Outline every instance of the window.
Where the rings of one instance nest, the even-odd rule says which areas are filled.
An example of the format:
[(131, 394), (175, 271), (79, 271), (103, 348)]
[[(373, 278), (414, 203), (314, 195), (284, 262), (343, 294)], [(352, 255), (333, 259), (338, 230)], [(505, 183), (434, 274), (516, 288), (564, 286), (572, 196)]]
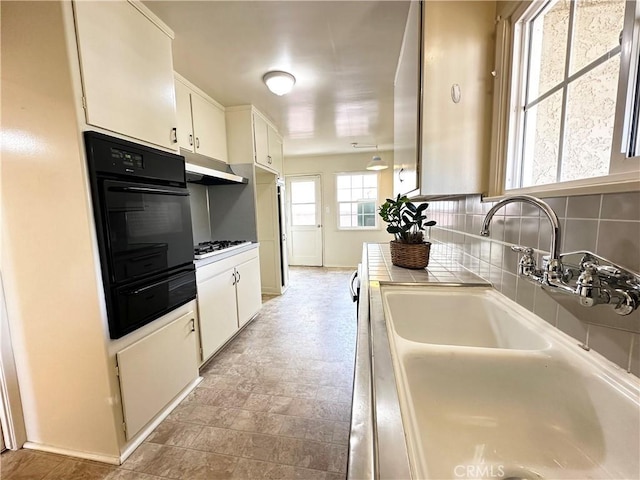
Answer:
[(316, 181), (311, 180), (300, 180), (292, 181), (290, 185), (291, 189), (290, 197), (291, 199), (291, 226), (311, 226), (316, 225), (317, 221), (316, 216)]
[(376, 211), (378, 195), (378, 174), (374, 173), (363, 173), (359, 174), (337, 174), (338, 223), (338, 227), (342, 229), (373, 228), (377, 228), (377, 211)]
[[(607, 175), (613, 172), (612, 161), (618, 157), (634, 156), (632, 133), (637, 127), (637, 111), (634, 119), (637, 62), (631, 61), (637, 54), (637, 40), (633, 34), (633, 18), (637, 16), (636, 3), (623, 0), (553, 0), (545, 2), (536, 2), (521, 15), (514, 27), (514, 59), (512, 80), (511, 141), (508, 154), (505, 187), (509, 189), (545, 185)], [(617, 129), (629, 131), (624, 140), (615, 141)]]

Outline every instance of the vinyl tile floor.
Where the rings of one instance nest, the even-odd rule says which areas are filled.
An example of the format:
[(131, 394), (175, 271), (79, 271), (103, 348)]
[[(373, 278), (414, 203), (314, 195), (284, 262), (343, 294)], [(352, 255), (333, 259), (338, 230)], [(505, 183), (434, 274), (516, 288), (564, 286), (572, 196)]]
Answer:
[(0, 465), (0, 479), (5, 480), (71, 480), (236, 479), (272, 479), (337, 480), (346, 476), (356, 332), (356, 313), (348, 292), (349, 270), (341, 269), (291, 267), (289, 288), (283, 296), (263, 298), (261, 313), (215, 357), (200, 370), (203, 380), (133, 453), (120, 467), (29, 450), (2, 453)]

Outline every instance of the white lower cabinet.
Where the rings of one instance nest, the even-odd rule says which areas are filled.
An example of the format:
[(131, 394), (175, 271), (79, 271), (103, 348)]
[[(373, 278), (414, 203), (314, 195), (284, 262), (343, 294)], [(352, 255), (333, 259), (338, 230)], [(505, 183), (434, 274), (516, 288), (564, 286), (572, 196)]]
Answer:
[(236, 304), (235, 267), (209, 277), (202, 282), (198, 282), (198, 305), (200, 321), (200, 336), (203, 359), (208, 358), (220, 348), (238, 329), (238, 320)]
[(237, 278), (236, 287), (238, 322), (240, 327), (247, 323), (261, 308), (261, 294), (260, 263), (257, 253), (254, 258), (241, 264), (236, 267)]
[(196, 269), (198, 297), (199, 324), (202, 358), (204, 362), (215, 353), (245, 324), (261, 309), (261, 294), (260, 269), (258, 249), (255, 248)]
[(127, 441), (132, 438), (179, 394), (188, 384), (198, 378), (196, 316), (194, 312), (189, 312), (174, 321), (120, 351), (116, 354), (121, 392)]

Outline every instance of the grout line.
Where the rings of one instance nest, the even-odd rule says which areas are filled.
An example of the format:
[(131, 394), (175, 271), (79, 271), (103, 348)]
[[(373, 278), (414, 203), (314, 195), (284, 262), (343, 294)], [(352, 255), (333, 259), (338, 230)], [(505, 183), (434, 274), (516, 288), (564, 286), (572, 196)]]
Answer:
[(626, 223), (640, 223), (640, 221), (636, 220), (622, 219), (598, 219), (599, 221), (603, 222), (607, 222)]
[(594, 250), (597, 252), (599, 248), (600, 240), (600, 229), (602, 216), (603, 200), (604, 195), (600, 194), (600, 202), (599, 206), (597, 223), (596, 228), (596, 242)]
[[(515, 243), (511, 243), (491, 238), (492, 237), (486, 237), (470, 233), (463, 232), (458, 230), (442, 227), (438, 227), (440, 230), (452, 232), (475, 238), (483, 241), (495, 243), (505, 246), (509, 247), (513, 245), (519, 245)], [(546, 255), (550, 253), (549, 251), (543, 250), (534, 247), (534, 251), (541, 254)], [(520, 232), (518, 236), (519, 239)]]

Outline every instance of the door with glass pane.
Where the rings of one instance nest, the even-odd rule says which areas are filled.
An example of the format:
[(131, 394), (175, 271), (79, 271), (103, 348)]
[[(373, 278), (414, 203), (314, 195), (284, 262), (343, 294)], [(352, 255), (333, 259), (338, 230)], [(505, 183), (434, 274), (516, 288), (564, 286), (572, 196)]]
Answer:
[(289, 249), (289, 265), (322, 266), (323, 261), (322, 254), (323, 247), (322, 237), (320, 176), (307, 176), (287, 177), (289, 233), (290, 232), (288, 245)]

